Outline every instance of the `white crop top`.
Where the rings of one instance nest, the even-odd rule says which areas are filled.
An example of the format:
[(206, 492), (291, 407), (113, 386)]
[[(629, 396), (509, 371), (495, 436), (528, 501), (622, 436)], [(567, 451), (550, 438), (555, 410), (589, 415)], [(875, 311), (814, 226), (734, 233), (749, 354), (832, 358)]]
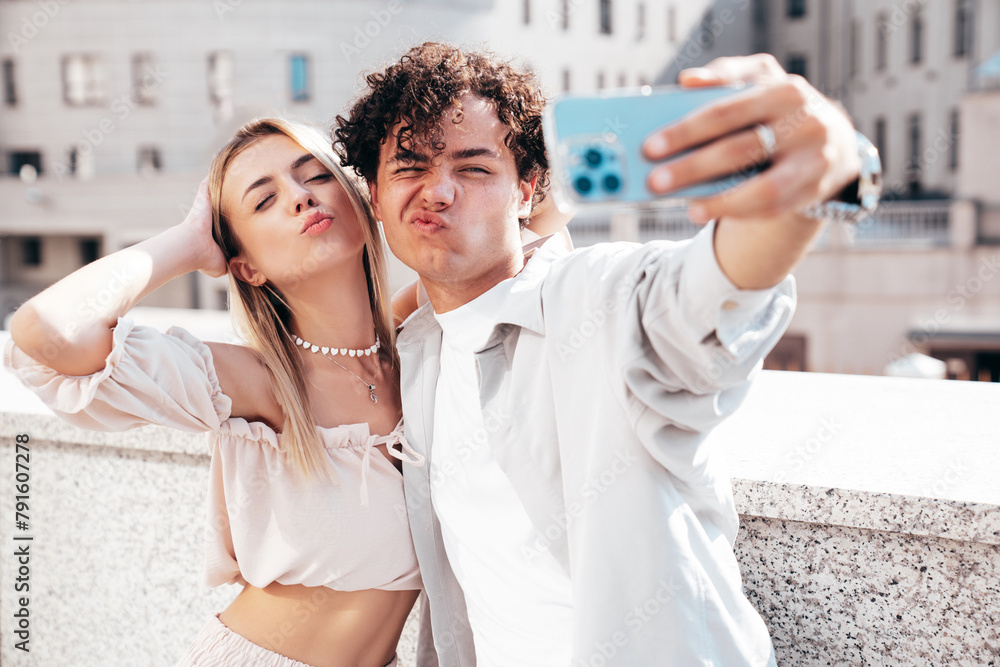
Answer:
[(342, 592), (369, 589), (412, 590), (422, 588), (409, 530), (401, 473), (373, 447), (385, 443), (390, 454), (410, 464), (423, 465), (423, 459), (410, 448), (403, 435), (401, 422), (388, 436), (371, 435), (365, 423), (318, 429), (332, 462), (333, 481), (307, 481), (287, 465), (279, 447), (281, 436), (265, 423), (230, 417), (231, 400), (221, 392), (209, 347), (183, 329), (173, 328), (164, 333), (148, 327), (136, 327), (128, 318), (120, 318), (113, 334), (114, 345), (103, 370), (85, 377), (64, 376), (30, 358), (8, 339), (2, 362), (62, 419), (91, 430), (118, 431), (153, 423), (191, 432), (207, 432), (211, 460), (206, 533), (205, 580), (209, 586), (238, 582), (263, 587), (271, 583), (325, 586)]

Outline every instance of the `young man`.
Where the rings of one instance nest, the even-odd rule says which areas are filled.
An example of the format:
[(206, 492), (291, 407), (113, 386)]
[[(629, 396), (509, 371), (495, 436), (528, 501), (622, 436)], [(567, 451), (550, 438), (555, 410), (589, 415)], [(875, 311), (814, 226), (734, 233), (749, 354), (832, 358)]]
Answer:
[(548, 181), (539, 119), (544, 103), (533, 76), (487, 55), (426, 43), (368, 80), (368, 89), (336, 131), (348, 163), (366, 179), (392, 251), (419, 274), (431, 301), (405, 321), (398, 338), (406, 435), (429, 465), (404, 471), (408, 514), (428, 599), (436, 659), (447, 667), (474, 665), (770, 665), (775, 659), (764, 623), (744, 596), (732, 547), (738, 523), (730, 486), (704, 436), (739, 405), (762, 358), (777, 341), (792, 315), (794, 296), (790, 272), (822, 225), (798, 211), (834, 196), (860, 174), (855, 134), (846, 117), (802, 80), (785, 74), (770, 56), (727, 59), (683, 75), (684, 86), (754, 80), (753, 89), (651, 136), (644, 149), (651, 160), (705, 145), (653, 173), (649, 186), (658, 193), (746, 167), (747, 155), (770, 159), (770, 168), (733, 191), (692, 207), (692, 218), (712, 223), (690, 243), (605, 244), (568, 253), (550, 242), (526, 260), (518, 230)]

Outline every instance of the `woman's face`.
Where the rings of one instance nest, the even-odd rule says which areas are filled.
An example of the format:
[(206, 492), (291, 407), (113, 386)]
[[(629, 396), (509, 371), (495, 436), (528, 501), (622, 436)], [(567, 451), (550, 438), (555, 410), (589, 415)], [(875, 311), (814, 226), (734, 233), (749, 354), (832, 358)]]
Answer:
[(309, 152), (285, 134), (275, 134), (258, 140), (233, 159), (224, 177), (221, 196), (223, 213), (243, 247), (242, 255), (230, 261), (230, 268), (240, 278), (253, 284), (271, 283), (279, 289), (287, 290), (327, 269), (359, 263), (364, 244), (364, 234), (347, 194), (329, 170)]

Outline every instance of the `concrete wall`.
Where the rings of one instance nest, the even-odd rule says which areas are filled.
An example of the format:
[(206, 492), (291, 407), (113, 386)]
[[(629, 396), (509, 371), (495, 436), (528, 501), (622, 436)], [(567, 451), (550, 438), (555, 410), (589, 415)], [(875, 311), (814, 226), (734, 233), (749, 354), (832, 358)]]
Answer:
[[(1000, 498), (994, 476), (1000, 461), (995, 435), (1000, 429), (996, 385), (767, 372), (761, 374), (742, 409), (711, 436), (728, 466), (742, 523), (736, 549), (747, 595), (766, 621), (781, 665), (981, 665), (1000, 658)], [(203, 438), (152, 427), (113, 435), (78, 430), (53, 418), (7, 373), (0, 374), (0, 489), (0, 514), (13, 520), (14, 437), (30, 435), (30, 529), (16, 534), (30, 537), (30, 654), (14, 650), (12, 621), (16, 603), (9, 586), (15, 575), (11, 522), (3, 524), (5, 549), (0, 564), (0, 661), (9, 666), (172, 665), (198, 631), (206, 615), (225, 607), (236, 593), (234, 586), (207, 591), (200, 583), (207, 460)], [(400, 647), (401, 665), (412, 665), (414, 628), (412, 617)]]

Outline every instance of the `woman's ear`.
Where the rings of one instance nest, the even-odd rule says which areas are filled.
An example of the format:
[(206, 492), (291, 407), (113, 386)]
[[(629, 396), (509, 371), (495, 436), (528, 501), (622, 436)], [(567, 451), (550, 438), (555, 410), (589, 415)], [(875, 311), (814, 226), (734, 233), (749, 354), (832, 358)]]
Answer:
[(248, 262), (244, 257), (240, 256), (229, 259), (229, 270), (237, 279), (254, 286), (262, 286), (267, 280), (265, 276)]

